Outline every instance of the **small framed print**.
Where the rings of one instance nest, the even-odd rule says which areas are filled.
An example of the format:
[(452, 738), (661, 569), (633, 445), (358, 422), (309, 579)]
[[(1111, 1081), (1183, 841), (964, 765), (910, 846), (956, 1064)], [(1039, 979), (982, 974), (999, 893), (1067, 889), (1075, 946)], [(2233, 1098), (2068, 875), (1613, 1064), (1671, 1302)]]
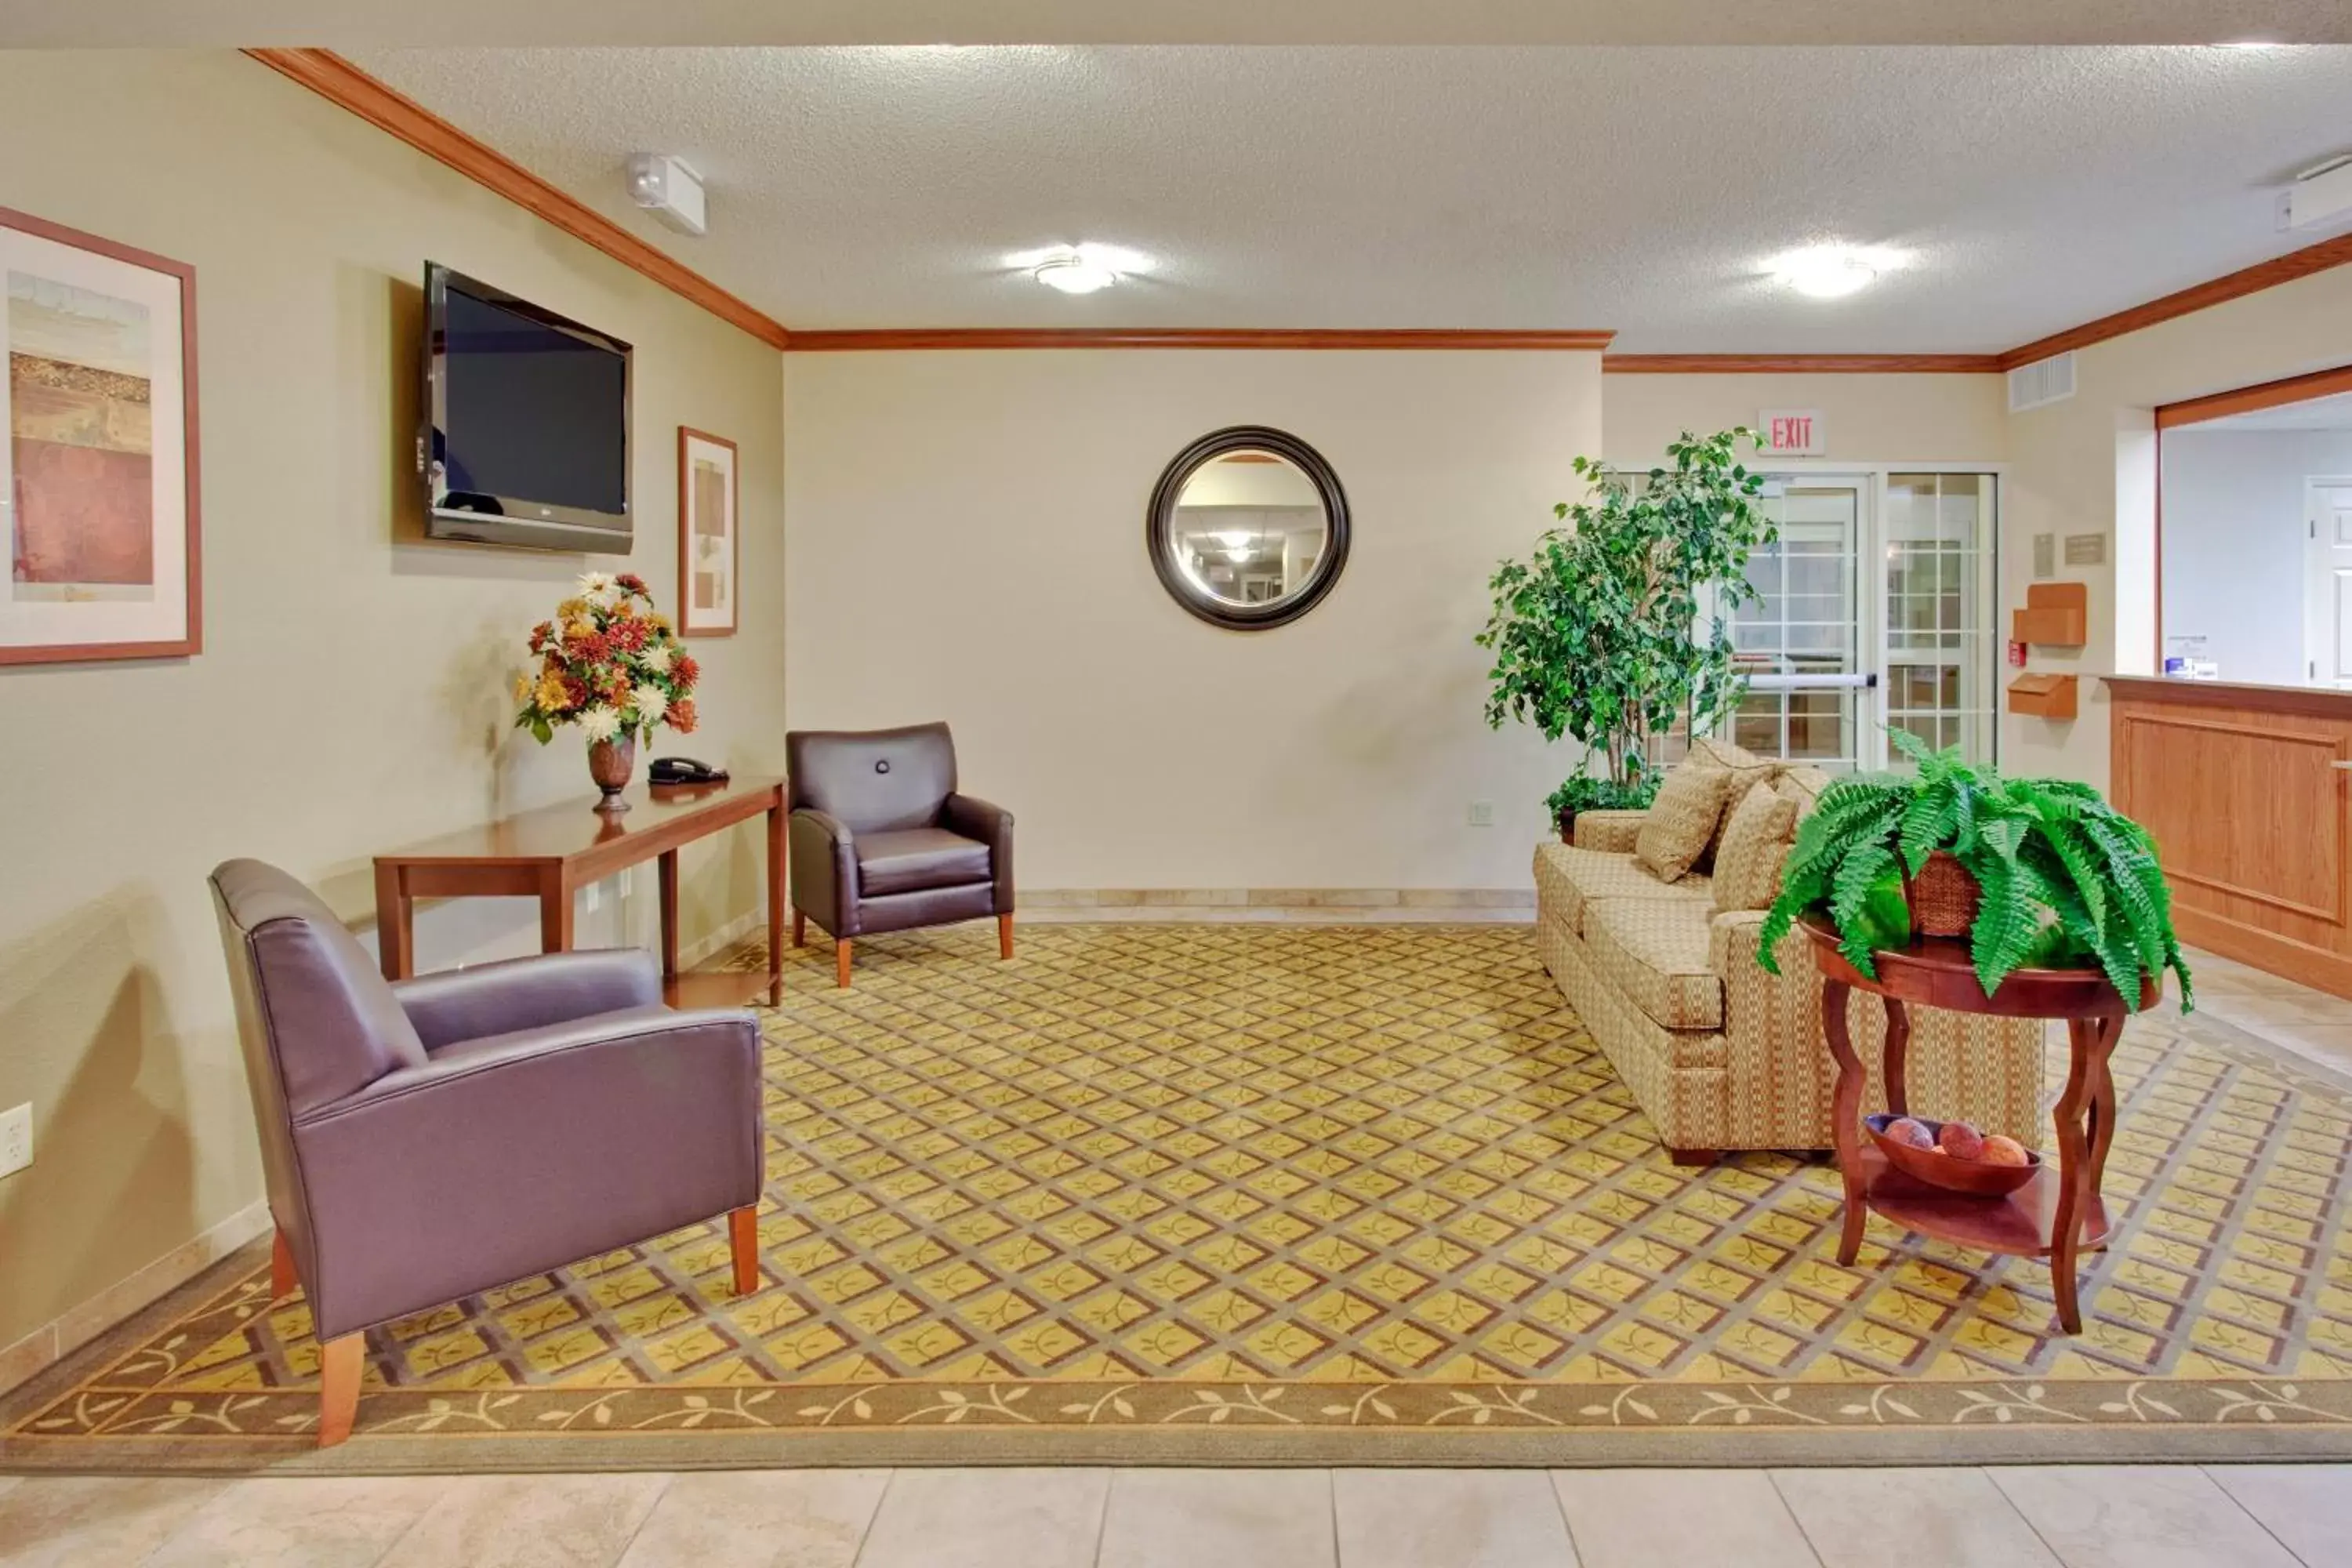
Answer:
[(193, 267), (0, 207), (0, 289), (8, 368), (0, 384), (0, 534), (9, 545), (9, 571), (0, 584), (0, 665), (186, 657), (201, 651), (201, 585), (194, 277)]
[(683, 637), (729, 636), (738, 629), (738, 566), (737, 448), (731, 441), (680, 426), (678, 458), (680, 553), (678, 631)]

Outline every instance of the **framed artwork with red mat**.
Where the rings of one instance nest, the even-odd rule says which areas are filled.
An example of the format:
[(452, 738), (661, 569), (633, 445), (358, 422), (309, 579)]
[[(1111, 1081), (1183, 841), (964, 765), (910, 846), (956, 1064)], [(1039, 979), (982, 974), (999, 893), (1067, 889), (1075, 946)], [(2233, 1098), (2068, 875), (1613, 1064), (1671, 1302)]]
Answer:
[(192, 657), (201, 650), (200, 527), (194, 274), (192, 266), (0, 207), (0, 274), (8, 374), (0, 384), (0, 416), (9, 438), (0, 449), (0, 529), (8, 545), (8, 574), (0, 583), (0, 664)]

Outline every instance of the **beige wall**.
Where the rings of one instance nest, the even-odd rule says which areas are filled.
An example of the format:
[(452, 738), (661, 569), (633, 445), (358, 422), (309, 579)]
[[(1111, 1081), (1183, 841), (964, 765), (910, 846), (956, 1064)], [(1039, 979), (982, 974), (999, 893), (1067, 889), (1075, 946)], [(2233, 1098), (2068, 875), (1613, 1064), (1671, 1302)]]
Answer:
[[(1021, 881), (1032, 888), (1511, 888), (1523, 886), (1542, 797), (1573, 767), (1573, 752), (1517, 726), (1496, 734), (1484, 725), (1486, 580), (1501, 557), (1525, 552), (1576, 486), (1570, 460), (1601, 446), (1601, 378), (1594, 354), (1433, 352), (961, 352), (788, 354), (788, 704), (796, 727), (862, 727), (942, 718), (955, 725), (964, 784), (1017, 815)], [(1252, 634), (1223, 631), (1188, 616), (1160, 588), (1143, 547), (1146, 502), (1165, 464), (1196, 436), (1232, 423), (1268, 423), (1306, 439), (1332, 463), (1349, 499), (1356, 531), (1344, 574), (1326, 602), (1291, 626)], [(1495, 826), (1467, 826), (1473, 799), (1495, 803)]]
[[(194, 265), (200, 320), (205, 651), (194, 660), (0, 669), (0, 1108), (35, 1102), (37, 1163), (0, 1184), (0, 1351), (253, 1204), (262, 1189), (205, 872), (221, 858), (258, 855), (320, 884), (347, 916), (363, 915), (371, 852), (509, 808), (583, 795), (587, 782), (576, 737), (541, 750), (508, 729), (506, 687), (524, 631), (562, 596), (586, 558), (392, 542), (414, 429), (420, 275), (426, 258), (448, 262), (635, 343), (634, 495), (640, 535), (631, 561), (668, 604), (675, 580), (675, 430), (685, 422), (740, 444), (744, 632), (700, 643), (708, 731), (677, 749), (754, 768), (779, 762), (782, 690), (780, 387), (775, 353), (266, 69), (234, 54), (0, 56), (0, 203)], [(418, 934), (427, 967), (533, 946), (530, 911), (502, 902), (425, 911)], [(718, 849), (688, 869), (688, 936), (751, 909), (758, 894), (751, 845)], [(587, 930), (616, 931), (609, 902)]]
[(1638, 467), (1658, 459), (1667, 443), (1686, 429), (1705, 434), (1743, 425), (1753, 428), (1764, 409), (1819, 409), (1828, 433), (1824, 461), (1876, 465), (1912, 462), (1998, 462), (2006, 455), (2006, 412), (2002, 378), (1990, 374), (1608, 374), (1602, 382), (1608, 457), (1621, 466)]
[(2008, 770), (2083, 778), (2105, 787), (2108, 774), (2107, 698), (2096, 674), (2155, 668), (2155, 406), (2352, 362), (2352, 268), (2338, 268), (2079, 351), (2074, 397), (2010, 418), (2011, 480), (2003, 522), (2006, 603), (2020, 605), (2032, 573), (2032, 535), (2097, 532), (2108, 540), (2105, 565), (2059, 569), (2089, 584), (2090, 643), (2080, 654), (2034, 649), (2033, 667), (2080, 674), (2079, 717), (2069, 724), (2006, 716), (2003, 757)]

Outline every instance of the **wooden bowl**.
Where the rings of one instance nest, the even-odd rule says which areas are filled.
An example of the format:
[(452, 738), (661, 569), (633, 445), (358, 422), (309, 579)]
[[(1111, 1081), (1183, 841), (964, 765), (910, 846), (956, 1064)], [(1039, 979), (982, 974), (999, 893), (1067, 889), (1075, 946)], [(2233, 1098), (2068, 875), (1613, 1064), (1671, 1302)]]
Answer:
[[(2039, 1155), (2029, 1149), (2026, 1165), (2011, 1166), (1962, 1159), (1902, 1143), (1886, 1136), (1885, 1127), (1900, 1118), (1892, 1113), (1881, 1113), (1863, 1119), (1872, 1139), (1890, 1164), (1908, 1177), (1933, 1187), (1970, 1196), (2000, 1197), (2014, 1193), (2034, 1179), (2042, 1164)], [(1923, 1117), (1912, 1117), (1934, 1135), (1939, 1136), (1944, 1123)]]

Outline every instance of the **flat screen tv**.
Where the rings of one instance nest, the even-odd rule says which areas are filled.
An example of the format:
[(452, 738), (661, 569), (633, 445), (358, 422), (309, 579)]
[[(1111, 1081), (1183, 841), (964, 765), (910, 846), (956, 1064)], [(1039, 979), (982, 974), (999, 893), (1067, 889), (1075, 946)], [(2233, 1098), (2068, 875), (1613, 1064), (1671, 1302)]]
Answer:
[(632, 542), (628, 500), (631, 345), (445, 267), (426, 264), (426, 429), (420, 437), (418, 461), (427, 485), (427, 534), (434, 538), (580, 552), (626, 553)]

